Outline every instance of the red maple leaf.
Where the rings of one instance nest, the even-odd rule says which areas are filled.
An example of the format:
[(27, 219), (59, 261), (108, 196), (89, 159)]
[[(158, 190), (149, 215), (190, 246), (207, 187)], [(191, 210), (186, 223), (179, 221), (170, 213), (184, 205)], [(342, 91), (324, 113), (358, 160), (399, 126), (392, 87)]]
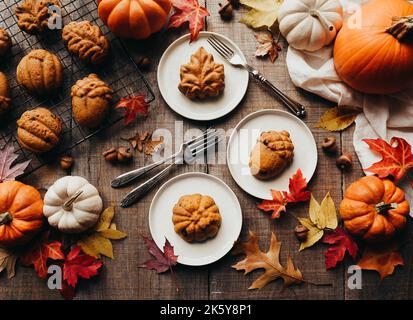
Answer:
[(156, 270), (157, 273), (162, 273), (171, 270), (172, 272), (172, 266), (176, 266), (178, 256), (174, 254), (174, 248), (167, 239), (165, 239), (164, 252), (159, 249), (156, 244), (152, 239), (148, 237), (142, 236), (145, 244), (149, 252), (154, 258), (154, 259), (149, 260), (144, 263), (139, 265), (139, 267), (149, 269)]
[(62, 288), (59, 290), (61, 294), (64, 298), (64, 299), (69, 300), (73, 300), (76, 294), (76, 289), (68, 284), (67, 281), (63, 280), (62, 283)]
[(49, 259), (54, 260), (61, 260), (66, 259), (61, 249), (61, 242), (57, 241), (49, 241), (50, 231), (46, 231), (41, 235), (40, 239), (35, 242), (29, 249), (22, 254), (21, 259), (21, 263), (26, 266), (33, 265), (35, 270), (39, 276), (39, 277), (43, 279), (47, 277), (47, 263)]
[(289, 183), (289, 192), (285, 191), (271, 190), (272, 200), (264, 200), (256, 206), (266, 212), (272, 212), (271, 218), (274, 219), (279, 218), (281, 213), (286, 211), (286, 207), (288, 203), (294, 203), (303, 202), (309, 200), (311, 196), (310, 192), (306, 190), (307, 186), (306, 180), (302, 174), (301, 169), (298, 169), (296, 173), (290, 178)]
[(305, 178), (303, 177), (301, 169), (298, 169), (297, 171), (289, 181), (289, 192), (283, 192), (284, 196), (286, 199), (288, 203), (294, 203), (303, 202), (309, 200), (311, 196), (311, 192), (306, 190), (307, 188), (307, 182)]
[(271, 218), (274, 219), (279, 218), (281, 213), (286, 211), (286, 206), (288, 202), (286, 200), (282, 192), (275, 190), (271, 190), (271, 195), (272, 193), (273, 200), (264, 200), (259, 204), (256, 206), (260, 209), (266, 212), (272, 212)]
[(335, 268), (338, 262), (341, 262), (344, 258), (347, 251), (354, 260), (358, 252), (358, 248), (357, 244), (353, 238), (346, 232), (342, 228), (338, 227), (332, 232), (327, 234), (323, 237), (323, 243), (332, 244), (325, 253), (326, 261), (326, 268), (329, 269)]
[(80, 246), (76, 246), (69, 252), (65, 260), (63, 267), (63, 278), (69, 286), (75, 288), (79, 277), (87, 279), (98, 274), (98, 269), (102, 266), (102, 262), (99, 260), (82, 252)]
[(169, 23), (168, 28), (176, 28), (180, 26), (185, 22), (189, 22), (189, 29), (191, 34), (190, 39), (190, 43), (198, 39), (199, 33), (204, 27), (205, 23), (204, 18), (205, 17), (210, 15), (206, 8), (200, 6), (197, 0), (170, 0), (176, 12), (171, 16)]
[(137, 95), (135, 96), (131, 96), (126, 98), (122, 98), (115, 107), (115, 109), (124, 109), (124, 125), (128, 125), (134, 121), (137, 117), (139, 115), (147, 116), (149, 113), (149, 104), (147, 103), (144, 95)]
[(374, 164), (365, 170), (375, 173), (381, 178), (385, 178), (390, 175), (394, 177), (395, 182), (399, 181), (406, 173), (408, 169), (413, 168), (413, 156), (410, 144), (402, 138), (394, 137), (390, 140), (390, 144), (381, 139), (364, 139), (363, 141), (367, 143), (370, 149), (382, 156), (382, 160)]

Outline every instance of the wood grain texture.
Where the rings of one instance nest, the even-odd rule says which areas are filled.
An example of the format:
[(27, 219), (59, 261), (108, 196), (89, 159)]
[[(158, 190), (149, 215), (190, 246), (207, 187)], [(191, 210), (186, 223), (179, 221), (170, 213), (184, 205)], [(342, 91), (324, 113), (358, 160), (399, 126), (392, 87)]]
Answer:
[[(212, 165), (178, 166), (173, 175), (189, 171), (207, 172), (220, 178), (232, 188), (238, 197), (242, 207), (244, 220), (241, 239), (245, 240), (249, 229), (258, 233), (262, 251), (268, 248), (271, 232), (275, 232), (283, 244), (281, 258), (284, 263), (288, 252), (292, 255), (296, 265), (303, 273), (305, 278), (320, 285), (304, 284), (283, 291), (281, 281), (277, 281), (260, 290), (246, 290), (259, 275), (260, 270), (246, 276), (230, 267), (240, 259), (229, 254), (219, 261), (208, 266), (195, 268), (179, 266), (175, 269), (180, 288), (178, 292), (170, 274), (159, 275), (152, 271), (138, 268), (138, 264), (150, 258), (140, 235), (149, 235), (148, 216), (149, 207), (156, 190), (152, 190), (142, 201), (128, 209), (120, 209), (119, 201), (131, 187), (116, 190), (110, 187), (110, 181), (119, 174), (133, 168), (149, 163), (150, 159), (137, 152), (133, 163), (126, 165), (109, 165), (100, 154), (108, 148), (128, 144), (119, 137), (129, 137), (140, 131), (164, 128), (176, 134), (182, 122), (184, 131), (191, 129), (203, 129), (210, 125), (227, 130), (234, 127), (240, 120), (253, 111), (270, 108), (284, 110), (283, 105), (251, 79), (247, 94), (239, 106), (229, 115), (214, 122), (200, 123), (186, 120), (173, 112), (162, 99), (156, 84), (156, 67), (162, 53), (175, 39), (186, 32), (184, 28), (180, 30), (167, 30), (144, 42), (126, 41), (129, 52), (137, 59), (143, 54), (151, 57), (152, 67), (146, 76), (155, 92), (156, 100), (152, 103), (149, 117), (126, 128), (119, 124), (73, 150), (76, 163), (71, 174), (87, 177), (100, 190), (106, 207), (113, 203), (116, 208), (116, 223), (119, 229), (126, 232), (129, 236), (124, 240), (114, 242), (115, 260), (104, 259), (104, 267), (100, 276), (79, 286), (77, 299), (314, 299), (378, 299), (413, 298), (413, 286), (411, 278), (413, 244), (407, 237), (403, 252), (406, 265), (398, 270), (394, 276), (380, 282), (376, 273), (363, 271), (363, 290), (350, 290), (347, 286), (349, 261), (332, 271), (326, 271), (324, 257), (325, 245), (320, 244), (299, 253), (299, 244), (292, 232), (297, 223), (293, 215), (286, 213), (276, 222), (255, 207), (259, 200), (248, 195), (240, 189), (232, 178), (226, 165)], [(204, 2), (211, 14), (207, 19), (206, 29), (226, 35), (239, 45), (250, 63), (259, 70), (285, 92), (305, 105), (309, 114), (305, 121), (313, 133), (318, 144), (324, 137), (333, 135), (337, 138), (341, 151), (351, 151), (356, 160), (352, 144), (353, 127), (342, 133), (331, 134), (314, 126), (321, 115), (332, 104), (294, 87), (285, 64), (286, 44), (274, 65), (268, 60), (254, 58), (256, 43), (253, 31), (238, 22), (245, 8), (234, 12), (235, 18), (230, 22), (223, 22), (218, 14), (218, 0), (209, 0)], [(319, 149), (319, 159), (316, 173), (309, 186), (319, 202), (329, 190), (338, 208), (345, 187), (363, 175), (360, 166), (356, 161), (353, 170), (348, 173), (342, 173), (335, 167), (335, 158), (327, 156)], [(0, 276), (0, 296), (4, 299), (60, 299), (60, 293), (48, 289), (44, 281), (38, 278), (32, 268), (19, 267), (15, 278), (8, 281), (4, 275)], [(65, 173), (54, 164), (40, 170), (25, 180), (32, 185), (45, 189)], [(307, 216), (308, 204), (292, 206), (288, 211), (297, 216)], [(413, 230), (410, 224), (406, 234)]]

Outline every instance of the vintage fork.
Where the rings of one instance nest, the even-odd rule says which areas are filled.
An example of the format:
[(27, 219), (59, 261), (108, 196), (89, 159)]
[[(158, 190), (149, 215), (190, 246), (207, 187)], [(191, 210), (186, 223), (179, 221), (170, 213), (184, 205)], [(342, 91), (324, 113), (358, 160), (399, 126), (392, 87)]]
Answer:
[(304, 117), (306, 113), (305, 107), (298, 102), (293, 99), (285, 94), (281, 91), (273, 84), (269, 81), (257, 70), (247, 64), (247, 62), (232, 49), (217, 37), (211, 34), (207, 40), (210, 45), (225, 59), (231, 64), (235, 66), (240, 66), (244, 68), (256, 79), (278, 97), (289, 110), (298, 117)]
[(183, 163), (190, 164), (206, 151), (217, 144), (225, 137), (223, 136), (219, 136), (217, 131), (214, 129), (207, 129), (203, 134), (182, 144), (179, 151), (175, 154), (167, 158), (150, 165), (130, 172), (117, 177), (112, 183), (112, 185), (121, 186), (126, 184), (136, 179), (146, 173), (172, 159), (172, 163), (157, 174), (131, 191), (126, 196), (121, 202), (121, 207), (127, 207), (134, 203), (141, 198), (153, 187), (161, 180), (168, 175), (170, 171), (175, 164), (183, 162)]

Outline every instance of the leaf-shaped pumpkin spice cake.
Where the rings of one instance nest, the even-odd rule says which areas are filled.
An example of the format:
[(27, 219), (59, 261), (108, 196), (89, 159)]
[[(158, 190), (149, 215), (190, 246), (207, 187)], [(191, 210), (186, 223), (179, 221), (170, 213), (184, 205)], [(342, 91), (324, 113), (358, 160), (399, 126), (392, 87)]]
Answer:
[(195, 98), (203, 99), (209, 97), (216, 97), (224, 90), (225, 86), (224, 77), (225, 79), (224, 70), (224, 65), (215, 63), (213, 56), (206, 51), (202, 46), (191, 56), (190, 62), (181, 66), (180, 71), (180, 75), (181, 81), (179, 85), (179, 90), (190, 99), (197, 99)]

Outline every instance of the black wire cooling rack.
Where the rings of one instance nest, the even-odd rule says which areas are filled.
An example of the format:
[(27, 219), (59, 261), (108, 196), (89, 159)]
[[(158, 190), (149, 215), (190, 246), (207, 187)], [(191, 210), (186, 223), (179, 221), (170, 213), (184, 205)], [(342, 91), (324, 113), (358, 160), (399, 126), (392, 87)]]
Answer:
[[(145, 94), (148, 103), (155, 99), (154, 93), (132, 58), (128, 55), (122, 42), (111, 33), (98, 17), (96, 0), (61, 0), (63, 25), (73, 21), (87, 20), (99, 26), (111, 43), (111, 55), (107, 62), (102, 66), (95, 68), (84, 63), (75, 56), (69, 53), (61, 37), (61, 30), (49, 31), (45, 34), (36, 36), (27, 34), (18, 27), (15, 12), (15, 6), (22, 0), (0, 0), (0, 26), (8, 32), (13, 41), (13, 47), (7, 56), (0, 59), (0, 71), (6, 74), (10, 83), (10, 90), (13, 107), (0, 120), (0, 148), (7, 144), (13, 144), (19, 157), (16, 161), (32, 160), (24, 175), (30, 174), (51, 160), (63, 154), (122, 119), (121, 113), (113, 110), (102, 125), (98, 128), (91, 130), (80, 127), (72, 117), (72, 113), (70, 93), (71, 86), (79, 79), (91, 73), (96, 73), (99, 77), (110, 85), (115, 92), (113, 101), (117, 102), (121, 98), (138, 94)], [(21, 59), (32, 50), (40, 48), (47, 50), (57, 55), (61, 61), (64, 68), (64, 83), (59, 94), (52, 98), (42, 99), (32, 96), (16, 81), (16, 68)], [(37, 155), (22, 148), (17, 141), (16, 132), (17, 127), (16, 122), (24, 111), (35, 108), (39, 106), (45, 106), (61, 118), (63, 127), (61, 139), (58, 146), (47, 154)]]

